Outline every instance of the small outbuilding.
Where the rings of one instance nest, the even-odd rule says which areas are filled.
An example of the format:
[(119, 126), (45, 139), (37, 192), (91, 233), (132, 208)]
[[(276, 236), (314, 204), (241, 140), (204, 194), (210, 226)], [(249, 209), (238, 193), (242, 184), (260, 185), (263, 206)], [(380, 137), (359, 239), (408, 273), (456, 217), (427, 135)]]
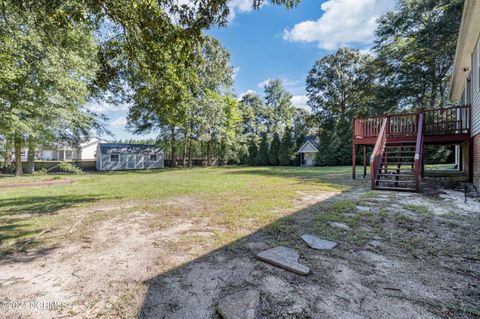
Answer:
[(164, 154), (161, 149), (154, 145), (130, 144), (119, 144), (103, 143), (97, 145), (96, 167), (98, 171), (127, 170), (150, 169), (164, 168)]
[(309, 136), (305, 138), (305, 142), (302, 145), (298, 151), (298, 152), (300, 156), (300, 166), (315, 166), (315, 160), (319, 151), (319, 138), (316, 136)]

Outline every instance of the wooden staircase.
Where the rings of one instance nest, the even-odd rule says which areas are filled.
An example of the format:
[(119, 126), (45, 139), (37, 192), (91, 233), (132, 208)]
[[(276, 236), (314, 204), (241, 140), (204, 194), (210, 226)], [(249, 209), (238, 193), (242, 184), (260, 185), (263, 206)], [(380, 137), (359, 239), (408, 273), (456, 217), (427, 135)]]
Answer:
[(415, 112), (406, 112), (354, 119), (352, 125), (352, 178), (356, 179), (357, 147), (363, 145), (363, 176), (367, 177), (367, 146), (375, 146), (370, 161), (370, 176), (372, 189), (381, 189), (411, 191), (420, 191), (421, 176), (424, 172), (423, 157), (423, 144), (450, 145), (463, 145), (468, 148), (468, 156), (467, 160), (469, 180), (473, 181), (473, 140), (471, 136), (472, 116), (472, 105), (463, 105), (432, 109), (420, 109)]
[(412, 191), (416, 191), (415, 178), (415, 144), (407, 144), (389, 143), (387, 138), (387, 142), (383, 149), (380, 166), (375, 183), (376, 189), (383, 190)]
[[(415, 120), (408, 122), (409, 129), (402, 128), (401, 130), (391, 126), (390, 118), (384, 118), (370, 161), (372, 189), (399, 191), (420, 191), (420, 179), (423, 169), (423, 114), (420, 114)], [(398, 132), (408, 132), (404, 135)]]

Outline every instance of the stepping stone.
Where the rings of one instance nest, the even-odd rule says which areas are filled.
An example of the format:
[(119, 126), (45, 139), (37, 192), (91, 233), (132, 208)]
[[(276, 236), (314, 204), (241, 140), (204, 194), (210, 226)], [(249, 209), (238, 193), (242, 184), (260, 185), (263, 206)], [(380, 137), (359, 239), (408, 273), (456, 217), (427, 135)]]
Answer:
[(341, 230), (349, 231), (351, 228), (347, 225), (343, 223), (337, 222), (328, 222), (329, 225), (336, 228), (343, 229)]
[(299, 253), (295, 250), (287, 247), (280, 246), (262, 252), (256, 255), (258, 259), (301, 275), (307, 275), (310, 271), (309, 267), (303, 265), (298, 262), (299, 257)]
[(255, 290), (243, 290), (230, 295), (225, 297), (219, 302), (218, 307), (218, 311), (221, 316), (225, 319), (256, 319), (258, 316), (258, 310), (260, 302), (260, 295), (259, 291)]
[(320, 238), (312, 235), (307, 234), (302, 236), (301, 235), (302, 240), (306, 242), (308, 246), (309, 246), (314, 249), (323, 250), (329, 250), (334, 248), (337, 244), (336, 242), (331, 241), (323, 239)]
[(356, 206), (356, 209), (360, 211), (369, 211), (370, 209), (369, 207), (363, 206)]

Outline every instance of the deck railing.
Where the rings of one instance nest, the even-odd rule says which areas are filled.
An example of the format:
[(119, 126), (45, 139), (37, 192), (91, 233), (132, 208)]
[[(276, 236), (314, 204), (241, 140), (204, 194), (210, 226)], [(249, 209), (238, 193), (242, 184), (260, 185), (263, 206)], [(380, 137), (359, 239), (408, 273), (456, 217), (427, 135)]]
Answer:
[(387, 138), (388, 123), (388, 119), (384, 117), (380, 128), (378, 137), (377, 142), (373, 151), (370, 159), (371, 179), (371, 183), (372, 189), (376, 189), (376, 182), (380, 167), (381, 158), (382, 154)]
[(353, 128), (353, 136), (357, 139), (375, 137), (379, 135), (383, 119), (387, 118), (387, 134), (391, 136), (417, 136), (419, 115), (423, 114), (424, 119), (423, 135), (445, 135), (470, 134), (470, 128), (471, 106), (467, 105), (465, 106), (455, 106), (446, 108), (423, 110), (413, 113), (402, 113), (362, 119), (354, 119)]

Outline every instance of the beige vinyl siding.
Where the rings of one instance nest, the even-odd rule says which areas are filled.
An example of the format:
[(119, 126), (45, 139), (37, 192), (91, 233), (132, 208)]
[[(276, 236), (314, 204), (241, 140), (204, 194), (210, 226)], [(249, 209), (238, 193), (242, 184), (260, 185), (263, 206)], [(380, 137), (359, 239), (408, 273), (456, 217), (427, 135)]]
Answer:
[(480, 43), (478, 40), (476, 45), (475, 50), (472, 55), (472, 63), (471, 78), (472, 84), (471, 82), (472, 92), (472, 137), (480, 133)]

